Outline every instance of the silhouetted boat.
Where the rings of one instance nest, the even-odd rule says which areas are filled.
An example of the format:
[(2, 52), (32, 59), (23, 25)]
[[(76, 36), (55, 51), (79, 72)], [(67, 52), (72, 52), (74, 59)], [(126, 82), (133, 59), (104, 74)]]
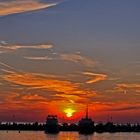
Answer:
[(48, 115), (47, 120), (46, 118), (46, 123), (45, 132), (48, 133), (58, 133), (59, 132), (59, 128), (57, 116), (55, 115)]
[(79, 133), (82, 134), (92, 134), (94, 131), (94, 123), (91, 118), (88, 117), (88, 107), (87, 105), (86, 113), (86, 117), (81, 119), (79, 122)]

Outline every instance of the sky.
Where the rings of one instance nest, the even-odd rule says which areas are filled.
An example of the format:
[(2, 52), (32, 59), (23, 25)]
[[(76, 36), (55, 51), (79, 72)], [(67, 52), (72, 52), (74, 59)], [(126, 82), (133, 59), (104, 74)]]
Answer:
[(139, 0), (64, 0), (0, 0), (0, 121), (44, 121), (48, 114), (58, 114), (60, 121), (76, 121), (85, 116), (86, 105), (88, 104), (89, 108), (89, 116), (93, 118), (95, 122), (104, 122), (109, 121), (111, 117), (113, 122), (126, 123), (140, 123), (140, 36), (140, 15)]

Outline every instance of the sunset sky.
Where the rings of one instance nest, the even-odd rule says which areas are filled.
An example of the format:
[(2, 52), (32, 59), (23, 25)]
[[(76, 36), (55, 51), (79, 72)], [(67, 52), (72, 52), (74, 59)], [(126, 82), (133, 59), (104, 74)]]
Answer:
[(0, 121), (45, 121), (47, 114), (58, 114), (60, 121), (76, 121), (85, 115), (86, 105), (89, 104), (89, 116), (93, 118), (96, 122), (103, 121), (107, 121), (112, 117), (113, 122), (121, 122), (125, 123), (129, 122), (134, 123), (140, 122), (140, 0), (0, 0)]

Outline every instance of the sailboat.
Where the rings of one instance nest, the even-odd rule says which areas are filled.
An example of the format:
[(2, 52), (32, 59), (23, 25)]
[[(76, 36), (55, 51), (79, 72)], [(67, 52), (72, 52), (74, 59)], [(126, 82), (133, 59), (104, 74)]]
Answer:
[(87, 104), (86, 112), (86, 116), (79, 121), (79, 133), (82, 134), (92, 134), (94, 131), (94, 120), (93, 122), (91, 118), (89, 118), (88, 113), (88, 106)]

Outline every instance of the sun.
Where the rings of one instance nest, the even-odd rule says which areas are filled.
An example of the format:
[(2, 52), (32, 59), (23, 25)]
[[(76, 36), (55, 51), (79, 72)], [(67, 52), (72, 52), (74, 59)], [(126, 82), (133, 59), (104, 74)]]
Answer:
[(77, 112), (75, 110), (71, 108), (68, 108), (64, 110), (65, 113), (68, 118), (72, 117), (74, 112)]

